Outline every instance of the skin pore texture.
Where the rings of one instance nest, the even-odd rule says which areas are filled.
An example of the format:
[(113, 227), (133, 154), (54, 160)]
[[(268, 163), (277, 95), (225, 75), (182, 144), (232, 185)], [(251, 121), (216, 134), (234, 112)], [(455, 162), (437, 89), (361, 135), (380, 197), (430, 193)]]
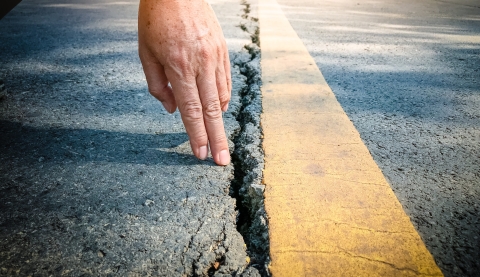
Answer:
[(226, 43), (220, 26), (213, 10), (208, 3), (203, 0), (180, 1), (176, 0), (141, 0), (139, 8), (138, 25), (139, 54), (150, 92), (154, 97), (160, 101), (168, 112), (173, 113), (178, 108), (187, 133), (189, 137), (192, 150), (196, 157), (203, 160), (207, 158), (209, 146), (216, 165), (226, 165), (230, 163), (230, 156), (221, 113), (227, 110), (231, 94), (231, 82), (230, 63)]

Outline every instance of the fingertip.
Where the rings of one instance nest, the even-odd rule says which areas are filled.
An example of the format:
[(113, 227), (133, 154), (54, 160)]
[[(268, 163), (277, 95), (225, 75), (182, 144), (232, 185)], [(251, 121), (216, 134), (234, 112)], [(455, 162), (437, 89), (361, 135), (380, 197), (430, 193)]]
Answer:
[(171, 114), (172, 114), (177, 110), (177, 106), (176, 105), (172, 105), (170, 110), (167, 111)]
[(229, 104), (227, 103), (223, 105), (222, 110), (224, 112), (226, 112), (228, 109)]
[(215, 160), (216, 164), (221, 166), (225, 166), (229, 164), (230, 164), (231, 159), (230, 154), (228, 150), (221, 150), (216, 156), (214, 160)]
[(176, 105), (173, 104), (166, 101), (161, 101), (162, 104), (164, 108), (167, 112), (171, 114), (175, 112), (176, 110)]
[(208, 152), (208, 147), (206, 146), (201, 146), (200, 148), (199, 146), (198, 154), (198, 158), (201, 160), (205, 160), (207, 158)]

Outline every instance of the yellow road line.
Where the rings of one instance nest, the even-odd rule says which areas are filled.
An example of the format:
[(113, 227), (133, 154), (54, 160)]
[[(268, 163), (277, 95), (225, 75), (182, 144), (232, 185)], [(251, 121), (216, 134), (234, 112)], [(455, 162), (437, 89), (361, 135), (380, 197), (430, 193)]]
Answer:
[(315, 63), (283, 14), (275, 0), (260, 0), (259, 9), (261, 51), (262, 55), (263, 105), (262, 125), (264, 134), (265, 168), (264, 175), (265, 189), (265, 206), (269, 218), (271, 263), (270, 269), (274, 277), (283, 276), (443, 276), (408, 218), (356, 130), (339, 104)]

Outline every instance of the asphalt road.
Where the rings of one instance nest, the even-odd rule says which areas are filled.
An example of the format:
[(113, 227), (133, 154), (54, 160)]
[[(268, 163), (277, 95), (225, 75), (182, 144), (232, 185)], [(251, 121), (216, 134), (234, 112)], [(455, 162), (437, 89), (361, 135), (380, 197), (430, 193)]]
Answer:
[[(200, 161), (193, 156), (178, 112), (172, 115), (163, 111), (159, 102), (149, 95), (137, 51), (137, 1), (89, 0), (64, 1), (42, 0), (24, 0), (0, 22), (0, 76), (9, 92), (0, 104), (0, 275), (41, 276), (61, 275), (76, 276), (237, 276), (258, 276), (258, 271), (251, 266), (256, 263), (237, 228), (238, 213), (236, 196), (242, 193), (231, 190), (231, 182), (239, 170), (232, 165), (224, 167), (215, 166), (212, 159)], [(211, 1), (224, 30), (232, 61), (233, 89), (229, 111), (224, 114), (226, 128), (232, 150), (241, 146), (243, 152), (256, 153), (250, 160), (250, 169), (259, 167), (263, 161), (259, 148), (258, 115), (259, 96), (251, 95), (245, 100), (255, 80), (244, 75), (258, 66), (258, 59), (241, 47), (251, 42), (250, 35), (239, 27), (242, 22), (250, 29), (255, 23), (243, 17), (245, 5), (235, 0)], [(240, 119), (238, 114), (249, 115), (250, 120)], [(252, 179), (249, 184), (261, 178), (261, 174)], [(239, 191), (242, 183), (235, 185)], [(250, 122), (250, 128), (242, 126)]]
[[(0, 103), (0, 275), (67, 275), (76, 276), (113, 275), (233, 275), (256, 276), (255, 253), (269, 251), (252, 242), (265, 235), (265, 222), (257, 196), (261, 194), (261, 154), (259, 150), (258, 107), (259, 96), (254, 73), (259, 58), (240, 50), (252, 38), (241, 29), (254, 30), (255, 23), (242, 17), (246, 7), (235, 0), (211, 1), (225, 32), (233, 64), (234, 97), (225, 118), (232, 151), (236, 142), (236, 166), (216, 167), (211, 159), (201, 162), (193, 157), (178, 113), (167, 115), (148, 93), (137, 54), (136, 33), (137, 1), (84, 1), (25, 0), (0, 22), (0, 75), (9, 93)], [(431, 252), (446, 276), (477, 276), (480, 271), (480, 91), (480, 6), (474, 0), (430, 1), (293, 1), (280, 0), (286, 15), (305, 44), (381, 169)], [(259, 207), (259, 212), (251, 211), (250, 223), (239, 228), (245, 217), (238, 217), (237, 207), (242, 205)], [(248, 233), (251, 226), (256, 227), (253, 238)]]
[(360, 133), (363, 140), (386, 177), (436, 261), (446, 276), (479, 276), (480, 272), (480, 63), (480, 4), (476, 1), (435, 1), (429, 0), (421, 1), (405, 0), (355, 1), (351, 0), (319, 1), (305, 0), (295, 1), (279, 0), (287, 17), (313, 57), (342, 106)]

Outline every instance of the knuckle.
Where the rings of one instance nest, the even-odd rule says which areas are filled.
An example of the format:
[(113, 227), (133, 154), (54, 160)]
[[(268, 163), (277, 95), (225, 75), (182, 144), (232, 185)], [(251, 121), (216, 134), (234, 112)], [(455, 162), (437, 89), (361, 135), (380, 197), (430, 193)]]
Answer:
[(203, 60), (207, 60), (216, 59), (218, 48), (215, 43), (202, 43), (199, 47), (198, 53)]
[(196, 101), (187, 101), (182, 105), (181, 110), (182, 116), (187, 120), (201, 120), (203, 117), (201, 104)]
[(206, 121), (207, 120), (215, 120), (220, 119), (222, 115), (221, 113), (221, 109), (219, 101), (209, 101), (211, 102), (207, 102), (203, 107)]
[(199, 52), (200, 56), (203, 60), (207, 60), (211, 59), (212, 55), (211, 53), (211, 49), (208, 47), (204, 46), (200, 48)]
[(199, 145), (199, 146), (206, 145), (208, 142), (208, 137), (206, 133), (204, 132), (196, 132), (194, 133), (189, 133), (189, 137), (192, 144)]
[(228, 143), (225, 134), (225, 132), (219, 132), (219, 133), (211, 137), (209, 137), (209, 142), (210, 140), (211, 144), (214, 144), (219, 147), (223, 147), (222, 148), (226, 146), (228, 147)]
[(225, 92), (220, 94), (219, 97), (220, 102), (222, 103), (229, 102), (230, 100), (230, 94), (225, 91)]
[(179, 51), (175, 51), (169, 55), (168, 58), (169, 64), (174, 67), (184, 69), (188, 68), (189, 64), (189, 62), (187, 58), (180, 52)]

